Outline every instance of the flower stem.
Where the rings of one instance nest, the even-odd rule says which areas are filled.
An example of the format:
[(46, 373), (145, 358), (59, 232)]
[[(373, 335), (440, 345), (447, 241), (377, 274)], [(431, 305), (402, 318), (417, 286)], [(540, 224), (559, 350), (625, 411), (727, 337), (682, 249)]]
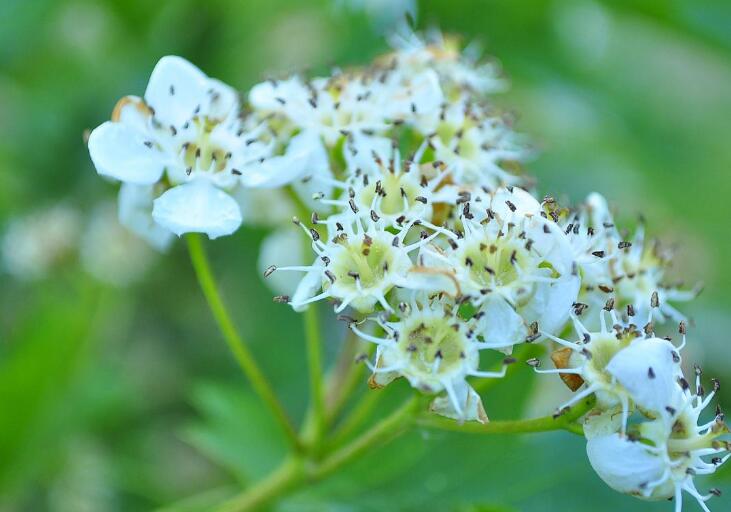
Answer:
[(352, 331), (348, 330), (336, 361), (327, 379), (326, 414), (326, 426), (330, 426), (337, 418), (354, 391), (362, 381), (362, 365), (358, 365), (355, 361), (359, 344), (357, 337)]
[(268, 406), (295, 450), (299, 451), (301, 445), (296, 432), (285, 410), (265, 376), (259, 367), (249, 349), (239, 334), (227, 310), (220, 294), (204, 248), (201, 235), (189, 233), (186, 237), (190, 256), (198, 281), (212, 313), (223, 336), (241, 369), (262, 401)]
[(310, 304), (304, 312), (304, 324), (308, 358), (311, 410), (313, 424), (312, 435), (312, 441), (314, 445), (317, 445), (322, 436), (325, 423), (325, 409), (324, 400), (322, 355), (320, 325), (317, 308), (315, 304)]
[(405, 431), (412, 426), (417, 415), (424, 402), (421, 396), (415, 395), (388, 416), (345, 446), (327, 456), (314, 470), (312, 476), (317, 479), (323, 478), (364, 453), (373, 446), (387, 442)]
[(310, 463), (297, 458), (288, 459), (276, 470), (253, 487), (225, 503), (216, 512), (244, 512), (256, 510), (286, 493), (306, 483), (321, 480), (373, 447), (387, 442), (405, 431), (412, 425), (423, 402), (420, 396), (414, 396), (396, 410), (346, 446), (328, 455), (319, 463), (310, 461)]
[(593, 407), (594, 398), (590, 397), (585, 400), (562, 416), (556, 417), (552, 416), (523, 420), (495, 421), (482, 424), (474, 422), (461, 424), (456, 421), (431, 415), (424, 415), (417, 420), (418, 425), (424, 427), (458, 432), (490, 434), (513, 434), (543, 432), (559, 430), (565, 430), (578, 435), (583, 435), (583, 427), (574, 421), (581, 417)]
[(287, 460), (268, 476), (253, 487), (216, 508), (216, 512), (240, 512), (256, 510), (300, 484), (305, 478), (302, 461), (294, 458)]

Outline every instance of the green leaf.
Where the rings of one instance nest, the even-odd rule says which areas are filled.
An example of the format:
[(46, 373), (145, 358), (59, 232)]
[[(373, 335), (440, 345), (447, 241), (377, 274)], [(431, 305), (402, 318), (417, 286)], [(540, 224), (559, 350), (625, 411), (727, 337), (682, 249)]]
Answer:
[(265, 410), (258, 398), (247, 392), (241, 384), (209, 382), (197, 385), (192, 394), (192, 402), (200, 417), (182, 429), (182, 438), (223, 468), (232, 473), (236, 479), (243, 483), (260, 478), (276, 467), (286, 454), (286, 442), (279, 427)]

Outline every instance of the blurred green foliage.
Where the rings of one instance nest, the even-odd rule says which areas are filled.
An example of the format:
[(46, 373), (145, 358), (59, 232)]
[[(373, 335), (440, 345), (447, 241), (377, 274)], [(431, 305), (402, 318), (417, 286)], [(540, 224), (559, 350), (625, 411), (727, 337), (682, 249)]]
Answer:
[[(54, 511), (205, 510), (273, 468), (285, 447), (228, 356), (194, 281), (181, 245), (157, 262), (142, 284), (119, 290), (95, 282), (73, 260), (42, 281), (24, 282), (0, 274), (0, 511), (50, 510)], [(731, 239), (728, 235), (731, 181), (731, 5), (726, 0), (606, 1), (427, 0), (419, 4), (418, 25), (462, 34), (499, 58), (514, 87), (498, 103), (519, 112), (518, 129), (531, 134), (543, 153), (530, 169), (540, 179), (540, 191), (576, 201), (595, 189), (606, 194), (625, 220), (644, 212), (653, 232), (679, 245), (677, 271), (687, 282), (706, 281), (706, 293), (689, 309), (697, 321), (690, 358), (705, 361), (710, 374), (728, 377), (731, 357), (728, 341), (731, 274)], [(265, 77), (306, 68), (322, 72), (330, 65), (361, 64), (388, 47), (381, 32), (365, 15), (328, 1), (230, 0), (151, 2), (144, 0), (5, 0), (0, 3), (0, 228), (10, 218), (64, 199), (88, 212), (101, 198), (114, 196), (113, 187), (96, 177), (83, 143), (83, 131), (105, 121), (118, 97), (142, 92), (154, 63), (164, 54), (184, 55), (210, 74), (244, 90)], [(581, 439), (562, 434), (491, 438), (417, 431), (369, 455), (327, 481), (289, 497), (277, 509), (285, 511), (453, 510), (458, 512), (574, 510), (668, 510), (668, 503), (647, 504), (612, 492), (590, 471)], [(293, 416), (301, 418), (306, 402), (306, 376), (300, 317), (271, 301), (254, 265), (264, 229), (246, 228), (209, 246), (227, 298), (239, 324)], [(484, 400), (491, 418), (514, 418), (537, 409), (547, 412), (555, 403), (529, 404), (536, 382), (526, 370), (517, 379), (497, 385)], [(333, 359), (341, 334), (328, 312), (328, 358)], [(397, 386), (381, 404), (384, 416), (407, 390)], [(718, 473), (716, 485), (731, 491), (731, 471)], [(715, 510), (729, 509), (729, 498), (719, 499)]]

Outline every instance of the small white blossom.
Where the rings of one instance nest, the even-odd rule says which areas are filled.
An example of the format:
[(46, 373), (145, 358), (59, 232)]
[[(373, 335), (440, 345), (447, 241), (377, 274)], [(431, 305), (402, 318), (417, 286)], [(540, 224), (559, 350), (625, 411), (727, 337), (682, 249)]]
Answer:
[(385, 310), (392, 310), (385, 296), (393, 287), (407, 285), (409, 271), (414, 267), (410, 254), (438, 234), (427, 235), (424, 239), (408, 244), (404, 241), (409, 231), (408, 226), (397, 235), (386, 230), (383, 221), (345, 216), (334, 216), (322, 222), (327, 225), (328, 239), (324, 241), (317, 230), (305, 228), (297, 218), (294, 222), (301, 226), (312, 239), (312, 247), (318, 257), (311, 266), (271, 267), (266, 274), (270, 274), (276, 270), (302, 271), (308, 273), (302, 285), (309, 293), (297, 293), (291, 302), (296, 309), (322, 299), (335, 300), (337, 313), (350, 306), (361, 312), (370, 313), (378, 303)]
[[(602, 410), (621, 407), (621, 430), (625, 432), (632, 406), (637, 406), (643, 413), (656, 417), (671, 417), (678, 408), (679, 390), (678, 378), (682, 376), (680, 349), (667, 340), (651, 336), (644, 336), (633, 328), (621, 328), (615, 311), (601, 311), (601, 330), (592, 333), (573, 315), (577, 341), (569, 341), (547, 334), (549, 338), (563, 347), (553, 353), (552, 358), (557, 368), (553, 370), (535, 370), (540, 373), (559, 373), (573, 390), (580, 390), (571, 400), (559, 407), (559, 412), (592, 394), (597, 396), (598, 407)], [(606, 327), (605, 314), (611, 315), (613, 326), (610, 330)]]
[(492, 347), (477, 340), (474, 320), (464, 319), (458, 316), (457, 306), (437, 299), (430, 299), (425, 295), (412, 294), (412, 300), (398, 304), (399, 319), (395, 321), (376, 320), (384, 330), (386, 337), (380, 338), (364, 332), (354, 322), (350, 322), (351, 329), (363, 339), (377, 344), (375, 366), (368, 363), (372, 370), (371, 385), (378, 387), (385, 386), (398, 377), (405, 377), (412, 386), (426, 393), (446, 392), (445, 397), (437, 397), (431, 407), (434, 412), (461, 420), (487, 421), (480, 397), (467, 383), (466, 377), (478, 377), (498, 378), (505, 375), (505, 366), (498, 372), (479, 371), (479, 351)]
[(453, 272), (463, 294), (474, 305), (481, 308), (480, 334), (495, 347), (509, 347), (528, 338), (536, 339), (537, 329), (551, 333), (562, 327), (568, 318), (571, 305), (576, 299), (579, 284), (578, 277), (574, 275), (572, 253), (564, 236), (556, 224), (540, 216), (540, 204), (525, 191), (515, 188), (498, 190), (481, 201), (464, 202), (459, 220), (464, 231), (462, 238), (441, 248), (433, 244), (425, 247), (420, 256), (424, 264), (447, 268)]
[[(168, 56), (161, 59), (153, 70), (143, 99), (132, 96), (124, 97), (115, 107), (112, 119), (93, 130), (89, 138), (89, 152), (99, 174), (133, 186), (147, 187), (136, 192), (154, 196), (151, 213), (155, 222), (164, 229), (178, 235), (189, 232), (204, 232), (211, 238), (230, 234), (238, 228), (242, 220), (239, 206), (229, 193), (238, 187), (241, 175), (269, 153), (270, 147), (256, 138), (257, 129), (245, 134), (239, 114), (239, 103), (236, 91), (217, 80), (209, 78), (190, 63), (179, 57)], [(140, 228), (141, 222), (128, 224), (136, 232), (153, 233), (154, 227)], [(163, 246), (162, 236), (152, 235), (155, 245)], [(128, 216), (121, 215), (123, 223)]]
[(701, 508), (708, 512), (707, 501), (721, 492), (714, 488), (706, 496), (697, 491), (695, 476), (711, 474), (729, 458), (729, 443), (718, 438), (729, 433), (722, 414), (718, 408), (715, 417), (708, 423), (699, 423), (701, 413), (710, 403), (718, 387), (714, 380), (714, 390), (705, 397), (700, 382), (700, 371), (697, 371), (696, 393), (691, 393), (688, 384), (682, 376), (678, 379), (683, 390), (678, 392), (677, 407), (669, 416), (643, 422), (635, 426), (627, 436), (617, 433), (592, 436), (587, 443), (587, 452), (591, 465), (600, 477), (615, 490), (648, 500), (674, 499), (676, 512), (682, 511), (682, 491), (686, 492), (696, 499)]
[(671, 303), (691, 300), (697, 295), (697, 291), (684, 290), (666, 283), (665, 273), (672, 255), (657, 242), (649, 244), (645, 241), (644, 227), (641, 223), (630, 241), (622, 237), (607, 204), (606, 199), (599, 194), (595, 193), (589, 195), (585, 204), (561, 222), (575, 254), (575, 258), (582, 277), (581, 301), (593, 306), (600, 306), (612, 297), (618, 310), (629, 307), (627, 321), (643, 326), (653, 321), (662, 322), (669, 320), (679, 321), (685, 318)]

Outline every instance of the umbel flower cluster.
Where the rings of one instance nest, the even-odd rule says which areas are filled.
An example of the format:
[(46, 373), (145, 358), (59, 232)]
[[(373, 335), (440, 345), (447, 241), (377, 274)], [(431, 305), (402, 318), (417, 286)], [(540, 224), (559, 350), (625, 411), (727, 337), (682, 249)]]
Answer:
[[(395, 49), (364, 68), (334, 70), (329, 76), (310, 78), (300, 75), (264, 81), (243, 96), (178, 57), (163, 57), (153, 71), (144, 97), (126, 96), (115, 107), (111, 120), (94, 129), (87, 144), (98, 173), (121, 182), (118, 211), (122, 223), (160, 249), (168, 245), (175, 234), (206, 233), (211, 239), (233, 233), (247, 219), (248, 203), (261, 194), (284, 191), (268, 208), (308, 212), (293, 221), (310, 241), (311, 253), (292, 266), (267, 266), (265, 277), (294, 272), (301, 278), (289, 293), (275, 297), (300, 311), (319, 301), (328, 301), (356, 336), (374, 345), (374, 356), (363, 360), (371, 370), (370, 386), (380, 388), (403, 376), (418, 392), (434, 396), (429, 410), (460, 422), (488, 422), (482, 400), (471, 384), (478, 378), (503, 378), (509, 365), (516, 363), (516, 345), (540, 343), (548, 349), (554, 368), (545, 369), (538, 358), (525, 361), (541, 374), (556, 373), (576, 395), (558, 409), (557, 417), (588, 396), (595, 396), (595, 406), (583, 419), (589, 460), (599, 476), (615, 490), (648, 500), (673, 499), (679, 511), (684, 490), (706, 511), (706, 501), (719, 491), (699, 492), (694, 477), (714, 472), (729, 457), (723, 413), (701, 418), (719, 386), (706, 393), (697, 366), (693, 385), (684, 375), (682, 352), (687, 326), (675, 304), (692, 299), (697, 292), (667, 285), (671, 254), (662, 245), (646, 240), (642, 224), (630, 235), (617, 227), (604, 197), (593, 193), (577, 208), (562, 207), (551, 197), (538, 198), (522, 164), (533, 154), (523, 138), (512, 130), (512, 118), (492, 104), (490, 95), (506, 87), (498, 66), (460, 51), (456, 40), (440, 37), (426, 41), (412, 34), (394, 40)], [(498, 354), (498, 367), (480, 367), (485, 352)], [(658, 331), (679, 332), (680, 343)]]

